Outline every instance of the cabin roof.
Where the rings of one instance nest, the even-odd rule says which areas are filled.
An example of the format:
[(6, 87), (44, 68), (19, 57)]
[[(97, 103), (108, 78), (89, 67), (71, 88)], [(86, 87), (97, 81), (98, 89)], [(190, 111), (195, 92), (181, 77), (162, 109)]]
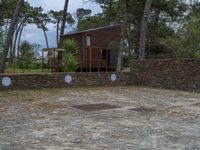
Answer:
[(84, 33), (88, 32), (93, 31), (104, 29), (109, 28), (120, 26), (119, 24), (117, 25), (112, 25), (101, 27), (90, 29), (77, 32), (66, 34), (60, 36), (63, 37), (77, 34)]
[(66, 49), (56, 48), (44, 48), (41, 50), (45, 52), (46, 51), (64, 51)]

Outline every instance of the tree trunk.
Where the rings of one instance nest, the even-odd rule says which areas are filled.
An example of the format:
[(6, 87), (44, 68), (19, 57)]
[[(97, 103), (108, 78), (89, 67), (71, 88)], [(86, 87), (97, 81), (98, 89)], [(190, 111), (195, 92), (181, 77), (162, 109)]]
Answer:
[(0, 45), (0, 50), (3, 46), (4, 42), (4, 34), (3, 36), (4, 33), (2, 25), (0, 28), (0, 40), (1, 38)]
[(139, 59), (141, 60), (145, 59), (145, 55), (146, 41), (146, 37), (148, 25), (148, 22), (149, 16), (151, 12), (151, 8), (152, 0), (146, 0), (146, 2), (144, 10), (144, 15), (141, 23), (140, 32), (139, 48)]
[[(118, 55), (117, 64), (117, 72), (120, 72), (122, 69), (122, 63), (123, 55), (124, 45), (125, 35), (127, 26), (128, 16), (127, 11), (126, 9), (125, 16), (122, 14), (121, 13), (121, 18), (123, 21), (121, 34), (120, 43)], [(128, 5), (128, 1), (126, 0), (125, 1), (126, 8)], [(119, 1), (119, 7), (118, 5), (119, 9), (121, 4), (122, 6), (122, 1)]]
[(7, 33), (9, 24), (10, 24), (9, 19), (7, 19), (5, 26), (5, 34), (7, 37)]
[(67, 13), (68, 9), (68, 6), (69, 0), (65, 0), (65, 3), (63, 13), (62, 23), (61, 28), (60, 35), (63, 35), (64, 33), (65, 26), (66, 22)]
[(20, 31), (22, 24), (22, 22), (21, 22), (15, 33), (15, 36), (12, 49), (12, 53), (13, 59), (12, 57), (13, 60), (12, 61), (16, 60), (15, 59), (16, 53), (16, 49), (17, 41)]
[(26, 21), (24, 21), (19, 33), (19, 35), (17, 47), (17, 57), (19, 60), (20, 54), (20, 46), (22, 33), (25, 25)]
[(108, 21), (109, 25), (110, 24), (112, 20), (111, 17), (112, 19), (112, 8), (113, 0), (110, 0), (109, 3), (109, 8)]
[[(2, 37), (2, 46), (6, 45), (5, 44), (5, 40), (7, 35), (7, 32), (9, 23), (9, 19), (6, 19), (5, 24), (5, 25), (4, 29), (2, 29), (2, 34), (3, 34)], [(1, 28), (2, 28), (4, 27), (2, 25)]]
[[(42, 29), (44, 34), (47, 48), (48, 52), (48, 57), (47, 55), (48, 59), (48, 68), (50, 65), (50, 52), (49, 47), (48, 38), (45, 30)], [(48, 70), (49, 72), (49, 69)]]
[[(117, 58), (117, 71), (119, 72), (119, 71), (121, 71), (122, 68), (123, 43), (124, 41), (123, 40), (125, 39), (123, 37), (121, 37), (121, 39), (120, 39), (120, 47), (119, 47), (118, 58)], [(124, 36), (121, 34), (121, 36)], [(123, 32), (122, 32), (123, 33)]]
[(22, 31), (20, 30), (24, 30), (21, 28), (23, 28), (26, 21), (27, 21), (28, 17), (23, 20), (21, 22), (16, 32), (14, 43), (13, 48), (13, 55), (15, 60), (16, 52), (16, 48), (17, 50), (17, 58), (18, 56), (18, 51), (17, 42), (21, 42), (18, 40), (21, 40)]
[[(21, 22), (15, 33), (15, 36), (13, 44), (13, 48), (12, 52), (13, 54), (12, 53), (13, 57), (14, 57), (15, 57), (16, 47), (18, 37), (20, 30), (21, 26)], [(15, 58), (13, 58), (13, 59), (14, 59)]]
[(14, 30), (14, 33), (12, 38), (12, 42), (9, 48), (9, 50), (8, 54), (10, 58), (9, 61), (11, 63), (13, 63), (13, 48), (14, 44), (13, 39), (14, 41), (16, 31), (18, 27), (18, 24), (16, 24), (16, 26)]
[(15, 27), (17, 23), (19, 15), (19, 14), (24, 3), (24, 0), (18, 0), (17, 6), (16, 6), (14, 14), (12, 19), (11, 22), (8, 33), (6, 41), (4, 50), (3, 51), (3, 61), (0, 67), (0, 73), (4, 73), (5, 67), (6, 67), (7, 57), (9, 50), (10, 45), (12, 44), (13, 38)]
[(57, 31), (56, 35), (57, 37), (56, 36), (57, 42), (57, 47), (59, 47), (59, 29), (60, 21), (58, 21), (57, 24)]
[(49, 45), (47, 35), (45, 30), (43, 30), (43, 31), (45, 38), (47, 49), (49, 49)]

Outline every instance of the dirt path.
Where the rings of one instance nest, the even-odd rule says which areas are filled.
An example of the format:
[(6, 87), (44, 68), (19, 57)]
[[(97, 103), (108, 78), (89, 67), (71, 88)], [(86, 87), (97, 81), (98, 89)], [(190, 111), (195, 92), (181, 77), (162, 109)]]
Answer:
[[(200, 150), (200, 94), (176, 91), (158, 89), (135, 87), (98, 87), (96, 88), (83, 88), (61, 89), (55, 89), (32, 91), (20, 91), (0, 92), (0, 150), (89, 150), (113, 150), (164, 149), (177, 149)], [(101, 110), (99, 111), (84, 111), (71, 107), (75, 105), (98, 104), (101, 103), (118, 106), (121, 108)]]

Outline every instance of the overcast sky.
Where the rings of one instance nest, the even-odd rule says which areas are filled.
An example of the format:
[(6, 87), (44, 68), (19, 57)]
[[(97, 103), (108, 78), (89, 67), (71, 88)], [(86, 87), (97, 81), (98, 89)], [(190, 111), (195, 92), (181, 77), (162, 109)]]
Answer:
[[(39, 44), (43, 47), (45, 47), (46, 46), (43, 34), (43, 32), (34, 25), (29, 25), (24, 29), (22, 40), (26, 40), (31, 43), (35, 43)], [(64, 4), (64, 0), (27, 0), (31, 5), (32, 6), (37, 6), (35, 7), (41, 6), (46, 12), (52, 10), (63, 10)], [(84, 8), (91, 9), (93, 14), (95, 14), (99, 12), (101, 12), (101, 8), (97, 5), (93, 3), (86, 3), (82, 2), (85, 0), (69, 0), (69, 6), (68, 8), (69, 12), (73, 14), (76, 10), (78, 8)], [(53, 25), (48, 25), (48, 27), (49, 31), (47, 33), (50, 47), (56, 47), (56, 30)]]

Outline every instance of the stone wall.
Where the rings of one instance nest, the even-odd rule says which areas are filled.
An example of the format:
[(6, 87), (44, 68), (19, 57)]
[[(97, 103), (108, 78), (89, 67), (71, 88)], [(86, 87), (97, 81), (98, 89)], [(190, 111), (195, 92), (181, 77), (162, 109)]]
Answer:
[[(130, 84), (163, 88), (200, 92), (200, 59), (169, 59), (161, 60), (157, 60), (151, 60), (139, 61), (135, 60), (131, 62), (131, 73), (116, 73), (94, 72), (90, 73), (86, 72), (80, 73), (69, 73), (47, 74), (8, 74), (0, 75), (0, 90), (7, 89), (27, 89), (50, 88), (68, 87), (81, 86), (101, 86), (122, 85), (126, 85)], [(3, 86), (2, 81), (5, 77), (9, 77), (11, 80), (11, 85), (7, 87)], [(72, 78), (72, 83), (65, 83), (65, 77), (69, 74)], [(112, 81), (111, 78), (112, 73), (117, 75), (116, 81)]]
[[(130, 77), (128, 73), (90, 73), (87, 72), (83, 73), (69, 73), (49, 74), (10, 74), (0, 75), (0, 90), (5, 89), (29, 89), (48, 88), (66, 87), (77, 86), (89, 86), (116, 85), (127, 85), (129, 81)], [(4, 77), (9, 77), (11, 80), (11, 85), (7, 87), (3, 87), (2, 80), (6, 78)], [(65, 80), (65, 76), (70, 75), (73, 79), (71, 83), (66, 83)], [(116, 74), (116, 81), (111, 81), (111, 76), (112, 74)]]
[(200, 92), (200, 60), (198, 59), (168, 59), (164, 60), (154, 60), (136, 61), (132, 61), (131, 66), (131, 80), (133, 84), (140, 85), (156, 87), (157, 87), (180, 90), (192, 91), (196, 91)]

